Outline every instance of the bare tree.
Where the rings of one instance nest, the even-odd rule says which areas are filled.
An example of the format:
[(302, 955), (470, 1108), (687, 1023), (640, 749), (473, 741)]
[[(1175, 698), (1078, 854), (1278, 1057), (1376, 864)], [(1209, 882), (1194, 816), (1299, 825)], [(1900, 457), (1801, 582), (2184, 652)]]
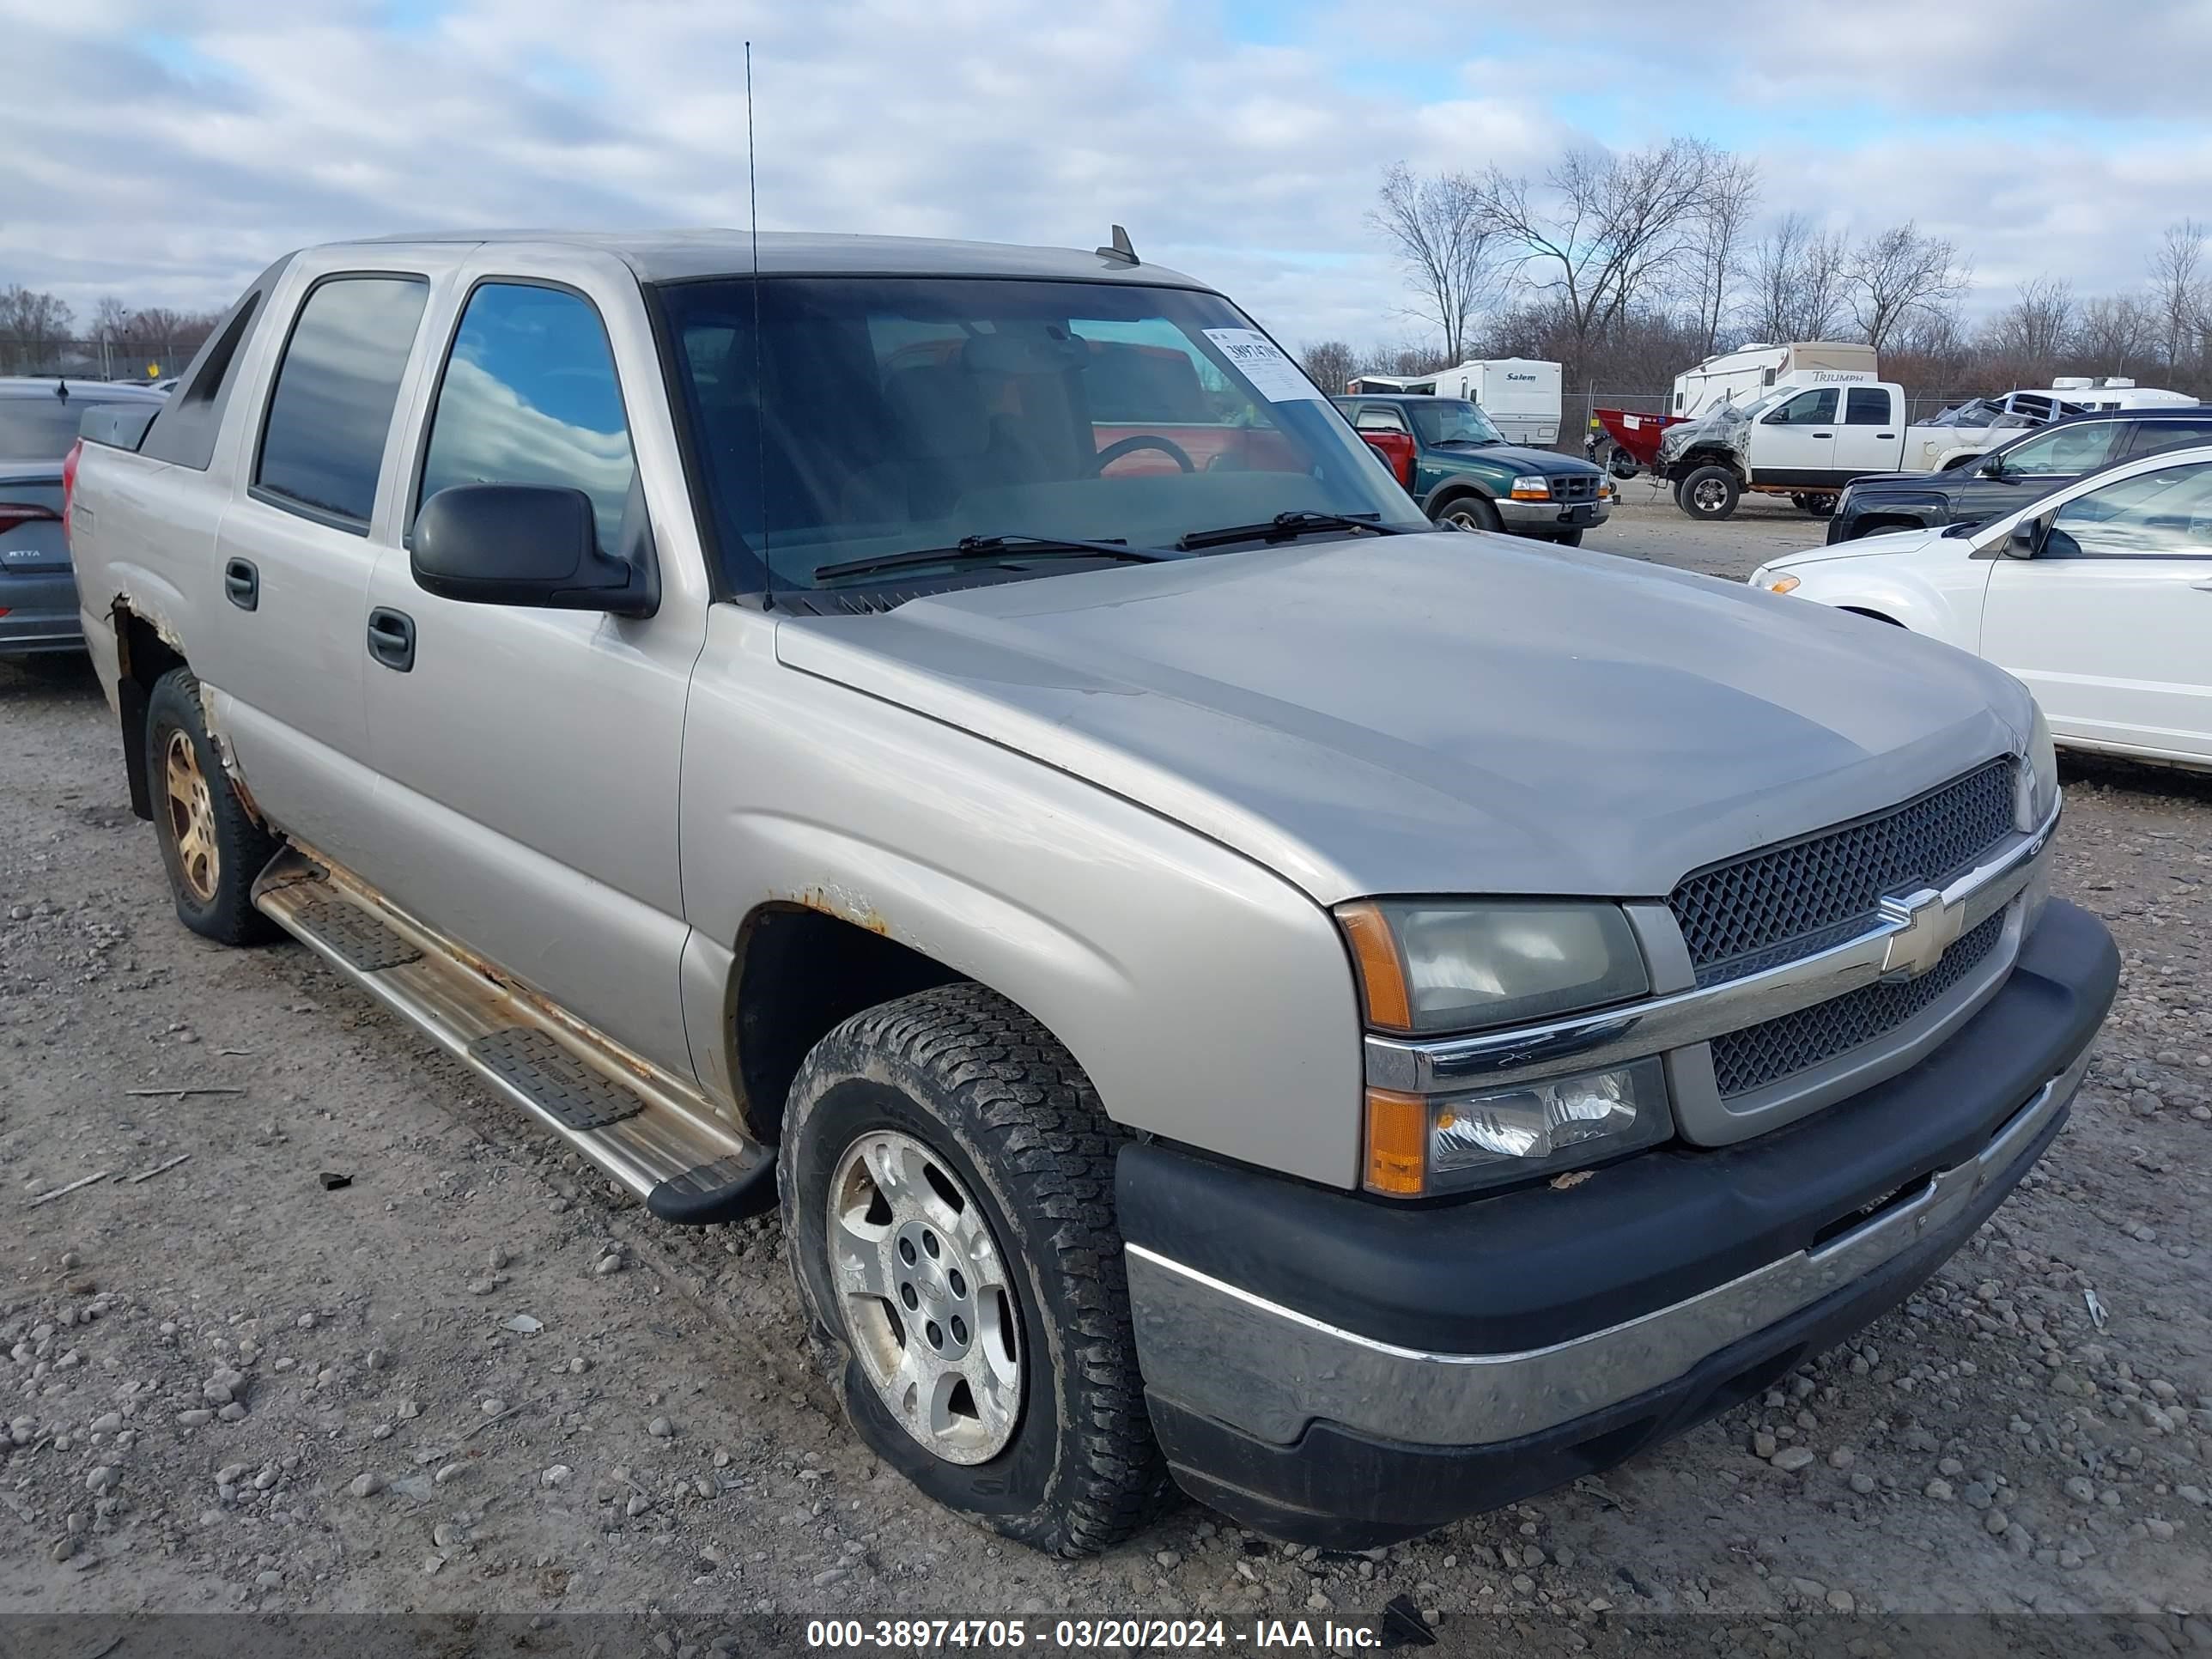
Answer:
[(21, 344), (64, 338), (68, 335), (73, 314), (70, 307), (51, 293), (29, 289), (20, 284), (10, 284), (0, 292), (0, 329)]
[(1901, 325), (1918, 313), (1960, 297), (1968, 286), (1968, 273), (1948, 240), (1921, 235), (1911, 221), (1869, 237), (1853, 249), (1844, 274), (1851, 310), (1868, 343), (1879, 351)]
[(1301, 365), (1309, 378), (1325, 391), (1333, 394), (1340, 393), (1358, 371), (1357, 359), (1351, 345), (1343, 340), (1328, 340), (1302, 345), (1299, 355)]
[(2127, 295), (2094, 298), (2082, 306), (2075, 338), (2075, 349), (2094, 372), (2125, 374), (2136, 361), (2148, 353), (2157, 343), (2160, 325), (2149, 307), (2135, 296)]
[(1695, 277), (1698, 332), (1703, 339), (1703, 355), (1711, 355), (1717, 347), (1720, 331), (1737, 283), (1743, 275), (1747, 239), (1759, 191), (1756, 164), (1733, 155), (1717, 158), (1711, 173), (1707, 205), (1692, 236), (1687, 258)]
[(1832, 336), (1844, 313), (1847, 243), (1842, 231), (1819, 231), (1806, 215), (1794, 211), (1783, 216), (1753, 248), (1750, 255), (1751, 295), (1743, 319), (1750, 337), (1768, 343), (1818, 340)]
[(2076, 306), (2070, 282), (2045, 275), (2019, 285), (2016, 300), (1991, 323), (1989, 332), (1992, 345), (2012, 362), (2022, 378), (2047, 383), (2072, 337)]
[(1539, 186), (1492, 167), (1478, 184), (1483, 217), (1510, 248), (1513, 268), (1533, 292), (1555, 306), (1568, 331), (1570, 355), (1577, 365), (1587, 356), (1593, 338), (1652, 301), (1686, 261), (1711, 208), (1716, 173), (1734, 158), (1700, 140), (1679, 137), (1650, 149), (1622, 154), (1600, 149), (1571, 150), (1547, 173)]
[(1449, 362), (1464, 361), (1468, 337), (1474, 318), (1493, 296), (1496, 269), (1492, 230), (1483, 219), (1480, 194), (1474, 182), (1459, 173), (1419, 177), (1401, 162), (1389, 168), (1367, 222), (1389, 245), (1416, 298), (1411, 313), (1440, 329)]
[(2212, 330), (2212, 282), (2208, 282), (2205, 262), (2206, 225), (2191, 218), (2168, 228), (2150, 260), (2156, 310), (2167, 366), (2179, 368), (2193, 352), (2202, 353), (2202, 337)]

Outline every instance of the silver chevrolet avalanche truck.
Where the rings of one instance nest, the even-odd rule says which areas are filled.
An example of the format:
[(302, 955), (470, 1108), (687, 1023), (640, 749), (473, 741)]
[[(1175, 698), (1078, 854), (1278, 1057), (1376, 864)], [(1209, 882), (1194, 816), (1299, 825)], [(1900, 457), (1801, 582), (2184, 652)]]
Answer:
[(1986, 1218), (2058, 1133), (2118, 975), (2100, 923), (2046, 892), (2060, 796), (2049, 735), (2019, 684), (1960, 651), (1732, 584), (1428, 523), (1322, 394), (1227, 298), (1115, 246), (1088, 252), (879, 239), (454, 233), (321, 247), (283, 258), (250, 286), (161, 408), (90, 415), (67, 507), (86, 633), (184, 924), (227, 944), (293, 934), (676, 1224), (780, 1210), (804, 1316), (860, 1437), (934, 1499), (1024, 1542), (1067, 1554), (1111, 1546), (1180, 1487), (1254, 1528), (1332, 1547), (1396, 1540), (1609, 1466), (1759, 1391), (1901, 1299)]

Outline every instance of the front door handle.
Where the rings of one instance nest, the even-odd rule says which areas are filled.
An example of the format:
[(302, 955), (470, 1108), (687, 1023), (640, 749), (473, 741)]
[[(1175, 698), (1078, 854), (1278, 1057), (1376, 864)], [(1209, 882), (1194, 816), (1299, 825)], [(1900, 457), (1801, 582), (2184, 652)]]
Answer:
[(412, 618), (404, 612), (381, 606), (372, 609), (368, 617), (367, 636), (368, 653), (382, 665), (401, 673), (411, 671), (415, 654), (415, 625)]
[(1881, 432), (1876, 434), (1877, 439), (1882, 441), (1894, 440), (1897, 434), (1892, 432)]
[(1832, 439), (1834, 435), (1832, 432), (1820, 431), (1815, 431), (1811, 435), (1817, 439)]
[(2212, 592), (2212, 578), (2208, 578), (2190, 584), (2194, 590)]
[(243, 611), (252, 611), (258, 609), (258, 568), (250, 560), (234, 557), (226, 562), (223, 579), (226, 596), (231, 603)]

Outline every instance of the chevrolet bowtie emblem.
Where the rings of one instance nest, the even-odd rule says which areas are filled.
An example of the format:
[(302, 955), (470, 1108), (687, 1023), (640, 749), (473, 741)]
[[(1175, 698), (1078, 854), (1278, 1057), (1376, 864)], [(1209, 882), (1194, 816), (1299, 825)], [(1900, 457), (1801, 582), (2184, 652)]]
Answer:
[(1882, 969), (1882, 977), (1917, 978), (1935, 968), (1963, 929), (1963, 905), (1947, 903), (1939, 891), (1927, 889), (1904, 897), (1884, 898), (1880, 904), (1884, 919), (1898, 925), (1888, 939)]

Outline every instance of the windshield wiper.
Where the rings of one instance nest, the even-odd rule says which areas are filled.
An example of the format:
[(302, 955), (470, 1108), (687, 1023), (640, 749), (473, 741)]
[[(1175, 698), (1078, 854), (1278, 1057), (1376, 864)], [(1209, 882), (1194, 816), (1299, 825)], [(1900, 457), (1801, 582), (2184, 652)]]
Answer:
[(915, 550), (817, 567), (813, 574), (816, 581), (961, 562), (1007, 558), (1108, 557), (1127, 562), (1146, 562), (1174, 559), (1179, 554), (1168, 550), (1132, 546), (1122, 541), (1092, 541), (1007, 532), (965, 536), (951, 546)]
[(1281, 513), (1264, 522), (1191, 532), (1177, 539), (1176, 549), (1186, 551), (1255, 539), (1273, 543), (1287, 540), (1317, 529), (1362, 530), (1389, 535), (1409, 533), (1403, 529), (1378, 522), (1379, 514), (1346, 514), (1301, 510)]

